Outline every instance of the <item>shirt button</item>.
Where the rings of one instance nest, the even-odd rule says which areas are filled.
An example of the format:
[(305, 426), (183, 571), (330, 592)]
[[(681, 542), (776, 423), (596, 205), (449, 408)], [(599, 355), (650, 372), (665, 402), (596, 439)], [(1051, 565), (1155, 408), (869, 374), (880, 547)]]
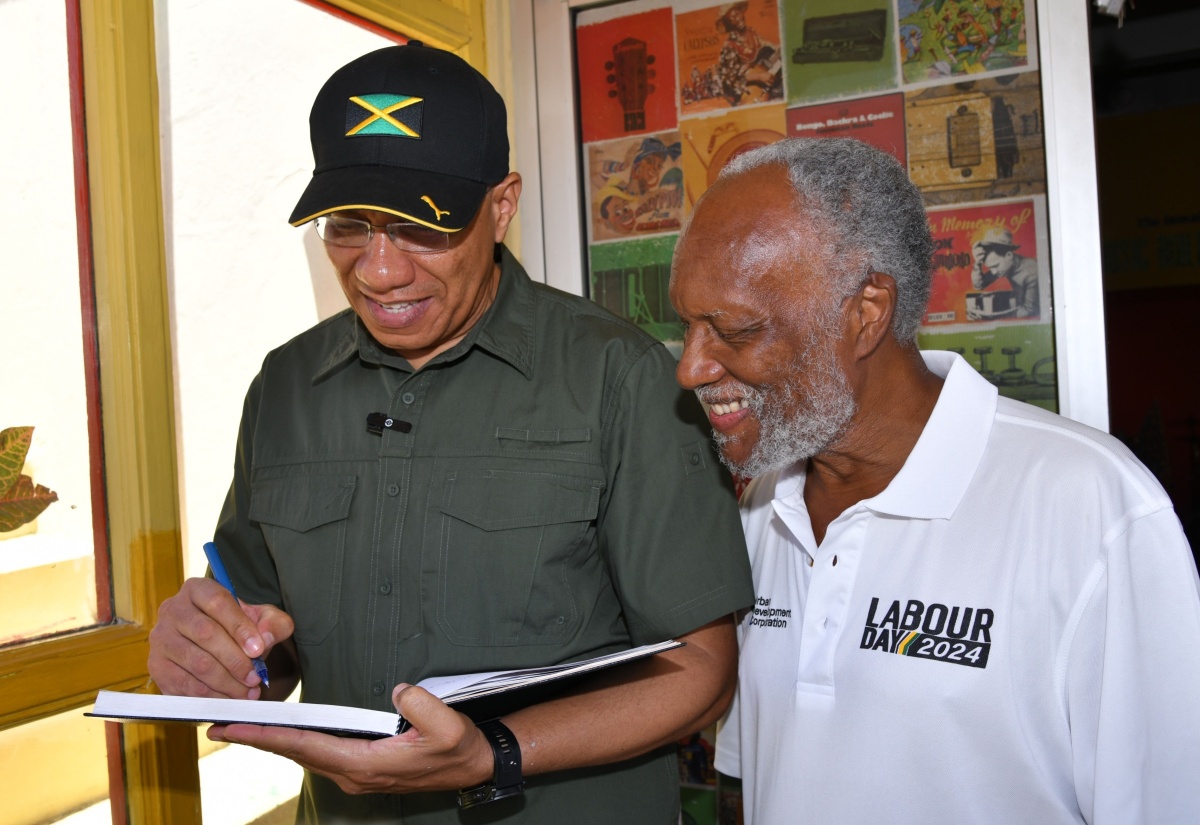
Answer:
[(388, 485), (387, 492), (389, 496), (394, 496), (398, 495), (400, 489), (398, 485), (394, 483)]
[(415, 395), (410, 392), (405, 392), (401, 398), (402, 402), (406, 405), (410, 405), (414, 403), (415, 399)]
[(372, 693), (376, 696), (380, 696), (384, 693), (385, 687), (384, 682), (381, 680), (375, 682), (372, 687)]
[(379, 586), (379, 592), (384, 595), (388, 595), (391, 591), (392, 588), (390, 584), (385, 582)]
[(699, 453), (692, 453), (690, 456), (690, 461), (692, 465), (698, 465), (701, 461)]

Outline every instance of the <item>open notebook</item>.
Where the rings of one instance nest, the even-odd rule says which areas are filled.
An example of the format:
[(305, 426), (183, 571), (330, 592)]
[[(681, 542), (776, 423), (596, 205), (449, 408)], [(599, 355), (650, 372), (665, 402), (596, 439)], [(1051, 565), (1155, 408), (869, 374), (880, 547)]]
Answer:
[[(409, 725), (397, 713), (334, 705), (175, 696), (103, 691), (98, 693), (93, 711), (84, 715), (129, 722), (245, 723), (299, 728), (361, 738), (382, 738), (403, 732)], [(525, 669), (427, 678), (418, 685), (477, 721), (496, 716), (506, 708), (511, 709), (548, 698), (549, 692), (533, 690), (539, 686), (560, 688), (586, 674), (683, 646), (683, 642), (668, 640), (572, 663)]]

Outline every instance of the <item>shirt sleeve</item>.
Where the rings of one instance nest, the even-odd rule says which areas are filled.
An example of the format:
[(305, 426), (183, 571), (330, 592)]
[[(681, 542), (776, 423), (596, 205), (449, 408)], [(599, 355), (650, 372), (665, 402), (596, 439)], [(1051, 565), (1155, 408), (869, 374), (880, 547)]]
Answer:
[(682, 392), (674, 380), (675, 361), (661, 345), (653, 345), (633, 361), (617, 390), (616, 403), (607, 434), (606, 461), (607, 487), (597, 521), (599, 542), (634, 642), (638, 645), (682, 634), (750, 605), (753, 600), (750, 569), (731, 478), (718, 462), (698, 400), (692, 394)]
[(1200, 784), (1195, 779), (1200, 763), (1200, 580), (1187, 542), (1174, 511), (1166, 509), (1132, 520), (1127, 529), (1108, 540), (1107, 561), (1093, 576), (1091, 593), (1076, 630), (1067, 667), (1066, 691), (1071, 732), (1076, 793), (1085, 821), (1092, 823), (1200, 822)]

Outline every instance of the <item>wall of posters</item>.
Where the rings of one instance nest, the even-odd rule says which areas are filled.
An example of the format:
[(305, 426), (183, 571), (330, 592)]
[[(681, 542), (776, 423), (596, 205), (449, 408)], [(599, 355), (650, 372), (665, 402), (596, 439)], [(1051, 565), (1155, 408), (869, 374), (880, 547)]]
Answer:
[(1035, 0), (743, 0), (718, 4), (704, 0), (633, 0), (583, 9), (574, 16), (590, 295), (678, 350), (681, 328), (665, 296), (674, 241), (697, 199), (736, 154), (788, 137), (854, 137), (889, 152), (904, 164), (927, 201), (935, 244), (933, 295), (918, 340), (923, 348), (956, 350), (1006, 395), (1058, 411), (1047, 217), (1045, 150)]

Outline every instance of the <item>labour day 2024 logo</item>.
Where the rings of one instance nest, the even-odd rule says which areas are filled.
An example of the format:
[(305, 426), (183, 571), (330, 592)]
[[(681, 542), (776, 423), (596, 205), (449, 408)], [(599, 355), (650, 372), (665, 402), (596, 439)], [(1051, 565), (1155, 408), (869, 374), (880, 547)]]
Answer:
[(861, 649), (939, 661), (980, 668), (986, 667), (990, 651), (994, 613), (991, 609), (942, 605), (938, 603), (926, 604), (913, 598), (904, 603), (895, 599), (886, 608), (877, 596), (871, 601), (860, 645)]

